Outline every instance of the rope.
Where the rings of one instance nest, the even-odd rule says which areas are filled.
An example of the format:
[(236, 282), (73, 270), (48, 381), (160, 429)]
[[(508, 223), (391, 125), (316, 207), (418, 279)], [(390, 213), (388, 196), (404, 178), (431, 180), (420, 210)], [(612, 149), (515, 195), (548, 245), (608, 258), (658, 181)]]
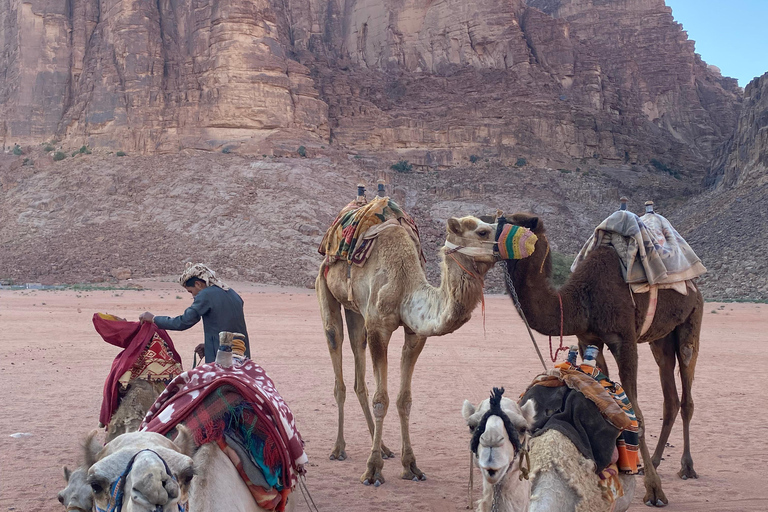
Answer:
[(504, 272), (507, 286), (516, 308), (521, 317), (524, 321), (533, 344), (539, 358), (541, 362), (545, 372), (548, 370), (547, 366), (536, 342), (529, 324), (520, 304), (517, 294), (506, 264), (502, 265)]
[(319, 512), (319, 510), (310, 494), (309, 490), (306, 486), (305, 479), (305, 475), (299, 475), (298, 484), (299, 482), (299, 487), (310, 512)]
[(553, 356), (552, 349), (552, 338), (553, 337), (549, 336), (549, 340), (550, 356), (553, 363), (556, 362), (559, 352), (564, 351), (569, 349), (563, 346), (563, 341), (564, 317), (562, 300), (561, 293), (557, 292), (560, 308), (560, 345), (555, 351)]
[(484, 338), (486, 335), (486, 318), (485, 311), (484, 288), (484, 281), (483, 277), (470, 271), (463, 266), (453, 254), (453, 253), (457, 251), (446, 251), (449, 257), (465, 272), (472, 277), (480, 281), (481, 289), (481, 307), (483, 322)]
[(470, 450), (470, 455), (469, 478), (469, 486), (468, 493), (469, 503), (466, 509), (472, 510), (473, 508), (473, 454)]

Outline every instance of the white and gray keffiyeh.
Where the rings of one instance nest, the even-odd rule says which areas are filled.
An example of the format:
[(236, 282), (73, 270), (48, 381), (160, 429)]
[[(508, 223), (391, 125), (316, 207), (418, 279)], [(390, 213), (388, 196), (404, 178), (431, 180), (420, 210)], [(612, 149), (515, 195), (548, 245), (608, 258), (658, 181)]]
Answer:
[(187, 263), (187, 267), (178, 280), (182, 286), (191, 278), (196, 277), (205, 282), (207, 286), (216, 286), (226, 290), (231, 289), (224, 282), (217, 278), (215, 272), (205, 265), (201, 263), (194, 264), (190, 263)]

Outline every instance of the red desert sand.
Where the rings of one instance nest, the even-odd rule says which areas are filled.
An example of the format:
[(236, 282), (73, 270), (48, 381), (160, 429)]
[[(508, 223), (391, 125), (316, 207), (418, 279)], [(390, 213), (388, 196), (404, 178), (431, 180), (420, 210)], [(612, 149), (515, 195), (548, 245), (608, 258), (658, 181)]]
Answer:
[[(253, 359), (265, 368), (294, 413), (309, 456), (307, 484), (320, 511), (465, 511), (468, 493), (469, 437), (460, 412), (465, 397), (476, 403), (485, 397), (493, 386), (505, 386), (508, 396), (516, 397), (542, 369), (524, 327), (507, 296), (487, 296), (486, 331), (479, 307), (469, 323), (449, 336), (429, 338), (414, 373), (411, 434), (418, 465), (429, 476), (426, 482), (401, 481), (399, 458), (385, 461), (386, 484), (377, 489), (359, 484), (370, 448), (370, 438), (353, 390), (352, 354), (345, 341), (344, 369), (347, 388), (346, 419), (347, 461), (328, 460), (335, 439), (337, 411), (333, 395), (333, 374), (313, 290), (233, 284), (244, 299)], [(118, 349), (102, 341), (90, 322), (93, 312), (108, 312), (135, 320), (145, 309), (157, 314), (179, 314), (191, 303), (191, 296), (169, 279), (143, 282), (144, 290), (66, 291), (0, 290), (0, 389), (2, 393), (0, 421), (0, 511), (63, 511), (55, 496), (63, 486), (62, 465), (75, 466), (80, 458), (80, 441), (86, 433), (97, 426), (104, 380)], [(768, 503), (768, 487), (763, 480), (767, 457), (765, 417), (768, 358), (768, 304), (706, 304), (694, 393), (696, 410), (692, 424), (692, 451), (699, 479), (683, 481), (676, 476), (683, 443), (679, 417), (672, 432), (660, 472), (669, 502), (668, 511), (722, 512), (765, 511)], [(657, 369), (648, 346), (640, 348), (640, 400), (648, 422), (649, 443), (652, 450), (660, 428), (662, 398)], [(399, 329), (391, 340), (389, 386), (391, 403), (385, 423), (384, 442), (398, 454), (399, 424), (394, 404), (397, 391), (402, 333)], [(170, 333), (188, 368), (195, 345), (203, 340), (201, 324), (187, 331)], [(643, 487), (639, 481), (632, 511), (648, 510), (642, 503)], [(536, 335), (543, 352), (548, 353), (546, 336)], [(369, 358), (367, 380), (370, 392), (374, 392)], [(476, 473), (475, 498), (479, 497), (480, 475)], [(297, 511), (305, 509), (300, 493)], [(10, 437), (16, 433), (32, 434), (24, 437)]]

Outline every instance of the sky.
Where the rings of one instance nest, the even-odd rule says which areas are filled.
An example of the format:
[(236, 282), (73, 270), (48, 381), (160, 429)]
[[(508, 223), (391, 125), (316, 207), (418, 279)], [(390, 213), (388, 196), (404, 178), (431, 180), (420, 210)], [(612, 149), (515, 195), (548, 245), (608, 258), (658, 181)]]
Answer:
[(666, 4), (672, 8), (674, 18), (688, 33), (689, 38), (695, 41), (696, 50), (706, 62), (720, 68), (723, 75), (738, 79), (739, 85), (744, 88), (754, 77), (768, 73), (768, 37), (766, 37), (766, 25), (768, 25), (768, 0), (666, 0)]

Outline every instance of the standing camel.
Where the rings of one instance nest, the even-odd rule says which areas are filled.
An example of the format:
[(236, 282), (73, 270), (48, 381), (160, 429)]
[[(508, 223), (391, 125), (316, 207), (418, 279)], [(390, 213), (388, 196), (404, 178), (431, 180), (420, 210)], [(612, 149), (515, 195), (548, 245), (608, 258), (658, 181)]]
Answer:
[[(341, 307), (344, 308), (355, 365), (355, 392), (364, 412), (372, 438), (372, 446), (366, 469), (360, 479), (365, 485), (385, 483), (382, 475), (383, 457), (393, 455), (382, 443), (382, 427), (389, 403), (387, 384), (387, 350), (392, 333), (400, 326), (404, 326), (405, 338), (401, 359), (401, 378), (397, 404), (402, 436), (402, 478), (417, 481), (426, 479), (424, 473), (417, 467), (409, 436), (409, 418), (412, 401), (411, 386), (414, 367), (428, 337), (449, 334), (465, 324), (482, 298), (483, 277), (494, 264), (493, 247), (495, 225), (488, 224), (475, 217), (449, 218), (446, 238), (453, 248), (449, 254), (443, 249), (441, 267), (441, 284), (437, 289), (429, 283), (420, 262), (420, 250), (404, 227), (397, 226), (381, 231), (366, 263), (362, 266), (348, 266), (345, 260), (321, 266), (315, 285), (335, 376), (335, 397), (339, 410), (337, 439), (330, 458), (340, 460), (346, 459), (343, 429), (346, 390), (342, 373), (342, 353), (343, 331)], [(370, 348), (376, 389), (373, 399), (373, 419), (370, 411), (365, 376), (365, 346)], [(348, 276), (353, 299), (348, 292)]]
[[(578, 266), (565, 284), (559, 289), (554, 288), (549, 279), (552, 269), (549, 247), (543, 222), (537, 216), (519, 213), (509, 219), (510, 223), (531, 229), (538, 237), (534, 254), (522, 260), (507, 260), (506, 265), (524, 313), (532, 328), (545, 335), (563, 335), (577, 335), (582, 353), (587, 344), (597, 345), (601, 350), (597, 360), (598, 367), (606, 368), (602, 347), (607, 344), (616, 361), (622, 385), (635, 410), (640, 427), (640, 448), (644, 466), (646, 491), (644, 502), (650, 506), (662, 506), (668, 503), (656, 470), (678, 411), (682, 408), (684, 447), (679, 474), (682, 479), (697, 478), (690, 452), (689, 427), (694, 408), (691, 390), (698, 351), (704, 299), (698, 289), (685, 295), (667, 289), (658, 291), (658, 305), (653, 323), (645, 334), (640, 336), (649, 301), (648, 294), (632, 294), (622, 275), (620, 259), (612, 248), (598, 247)], [(664, 398), (662, 430), (653, 457), (649, 453), (645, 438), (645, 423), (637, 396), (638, 343), (649, 342), (658, 366)], [(679, 363), (682, 386), (682, 398), (678, 399), (674, 374), (675, 363)]]

